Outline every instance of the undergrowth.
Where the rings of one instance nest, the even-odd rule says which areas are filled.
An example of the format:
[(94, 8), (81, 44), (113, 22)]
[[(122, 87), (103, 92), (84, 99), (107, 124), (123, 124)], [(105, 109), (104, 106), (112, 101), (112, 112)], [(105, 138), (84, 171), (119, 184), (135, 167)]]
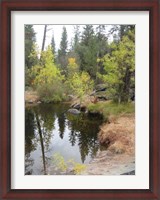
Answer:
[(105, 120), (109, 120), (107, 119), (111, 116), (117, 116), (117, 117), (121, 115), (130, 114), (134, 113), (135, 111), (135, 104), (131, 102), (132, 103), (122, 103), (120, 104), (112, 102), (98, 102), (95, 104), (92, 103), (88, 105), (88, 111), (92, 113), (92, 112), (96, 113), (95, 112), (102, 114)]

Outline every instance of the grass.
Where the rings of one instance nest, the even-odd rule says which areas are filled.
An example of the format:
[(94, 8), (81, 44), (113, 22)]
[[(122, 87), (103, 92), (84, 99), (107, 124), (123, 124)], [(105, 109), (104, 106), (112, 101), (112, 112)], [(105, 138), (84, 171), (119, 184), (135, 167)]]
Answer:
[(105, 120), (108, 120), (109, 118), (109, 117), (113, 116), (117, 117), (121, 115), (130, 114), (134, 113), (135, 111), (135, 104), (131, 102), (132, 103), (124, 103), (120, 104), (109, 101), (105, 102), (96, 102), (98, 103), (94, 104), (93, 103), (88, 105), (88, 111), (92, 113), (92, 112), (94, 113), (96, 112), (102, 114)]

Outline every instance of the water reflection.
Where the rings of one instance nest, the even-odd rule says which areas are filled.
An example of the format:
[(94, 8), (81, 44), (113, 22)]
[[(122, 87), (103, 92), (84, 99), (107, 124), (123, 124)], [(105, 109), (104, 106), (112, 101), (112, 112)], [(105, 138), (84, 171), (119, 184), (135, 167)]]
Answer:
[(97, 139), (97, 133), (99, 129), (99, 125), (103, 122), (98, 119), (92, 119), (86, 116), (81, 115), (77, 116), (66, 114), (69, 106), (66, 104), (59, 104), (55, 105), (49, 104), (42, 104), (37, 106), (31, 107), (27, 107), (25, 113), (25, 175), (38, 174), (48, 174), (48, 170), (52, 164), (53, 154), (58, 152), (63, 156), (65, 160), (69, 159), (73, 159), (77, 162), (82, 163), (88, 163), (94, 156), (98, 150), (99, 146)]

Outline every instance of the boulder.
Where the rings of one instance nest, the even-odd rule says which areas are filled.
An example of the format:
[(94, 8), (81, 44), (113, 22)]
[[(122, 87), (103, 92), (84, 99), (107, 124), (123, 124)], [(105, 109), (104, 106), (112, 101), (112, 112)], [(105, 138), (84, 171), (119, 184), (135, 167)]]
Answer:
[(35, 102), (32, 100), (28, 100), (27, 103), (32, 104)]
[(81, 104), (77, 103), (73, 105), (72, 108), (79, 110), (80, 109), (80, 105)]
[(70, 101), (74, 99), (76, 97), (73, 95), (68, 95), (68, 100), (70, 100)]
[(82, 104), (82, 105), (79, 103), (75, 103), (71, 105), (71, 108), (82, 111), (83, 112), (87, 111), (86, 110), (86, 106)]
[(96, 85), (96, 89), (95, 87), (96, 91), (97, 92), (102, 91), (106, 91), (107, 87), (106, 84), (100, 84)]
[(80, 111), (76, 109), (72, 108), (74, 109), (69, 109), (68, 112), (69, 113), (76, 115), (80, 114)]

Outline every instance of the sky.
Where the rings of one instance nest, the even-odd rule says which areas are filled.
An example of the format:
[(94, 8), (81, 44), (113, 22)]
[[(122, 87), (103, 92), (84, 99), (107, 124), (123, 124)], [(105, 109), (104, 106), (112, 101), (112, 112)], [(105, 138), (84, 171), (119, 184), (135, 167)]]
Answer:
[[(62, 30), (64, 25), (48, 25), (47, 28), (46, 40), (45, 47), (47, 47), (50, 43), (51, 45), (51, 40), (53, 33), (54, 35), (55, 45), (56, 51), (58, 50), (60, 43), (62, 35)], [(43, 37), (44, 31), (44, 26), (46, 25), (34, 25), (33, 27), (36, 33), (36, 41), (39, 48), (39, 50), (41, 50)], [(68, 41), (68, 45), (69, 43), (68, 47), (70, 47), (71, 43), (71, 39), (74, 35), (74, 25), (65, 25), (67, 31)], [(83, 31), (83, 26), (85, 25), (80, 25), (80, 31)], [(106, 33), (107, 35), (108, 31), (106, 28)], [(109, 30), (109, 27), (108, 28)]]
[[(54, 33), (55, 44), (56, 50), (58, 49), (60, 44), (62, 33), (62, 29), (64, 25), (48, 25), (47, 30), (48, 30), (46, 36), (46, 40), (45, 47), (49, 45), (51, 42), (52, 36)], [(43, 35), (44, 33), (44, 26), (46, 25), (34, 25), (33, 27), (36, 33), (36, 41), (39, 48), (40, 50), (42, 46)], [(73, 26), (71, 25), (67, 25), (64, 27), (66, 27), (68, 39), (69, 44), (70, 46), (71, 38), (73, 35)]]

